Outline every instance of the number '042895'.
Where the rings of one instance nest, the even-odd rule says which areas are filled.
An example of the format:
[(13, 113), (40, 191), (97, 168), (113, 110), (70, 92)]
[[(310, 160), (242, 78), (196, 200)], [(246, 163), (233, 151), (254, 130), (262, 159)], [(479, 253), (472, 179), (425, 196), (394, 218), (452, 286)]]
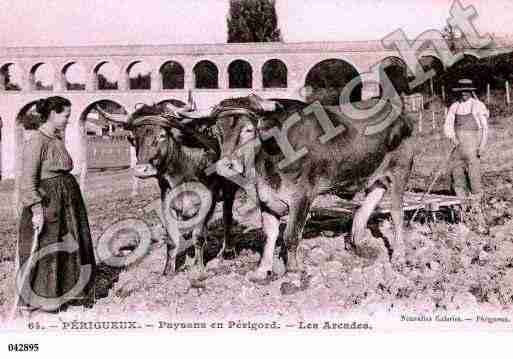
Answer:
[(37, 344), (8, 344), (8, 351), (11, 352), (35, 352), (39, 351), (39, 345)]

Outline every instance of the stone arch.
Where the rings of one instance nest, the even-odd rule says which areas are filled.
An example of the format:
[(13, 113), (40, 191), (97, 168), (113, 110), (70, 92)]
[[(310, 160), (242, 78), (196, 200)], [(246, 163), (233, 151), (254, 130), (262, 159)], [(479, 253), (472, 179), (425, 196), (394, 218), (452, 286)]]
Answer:
[(109, 61), (103, 61), (94, 66), (93, 70), (96, 80), (97, 86), (95, 87), (99, 90), (118, 90), (119, 86), (119, 67), (115, 64)]
[(15, 185), (14, 198), (15, 208), (19, 211), (21, 208), (20, 197), (22, 169), (23, 144), (26, 137), (30, 136), (33, 131), (37, 129), (37, 121), (39, 116), (35, 110), (37, 99), (24, 105), (18, 112), (15, 119), (15, 139), (14, 144), (15, 162), (14, 166), (15, 172)]
[(39, 100), (34, 100), (24, 105), (18, 112), (16, 119), (16, 124), (21, 126), (26, 125), (26, 130), (31, 130), (36, 129), (35, 125), (38, 117), (40, 117), (36, 111), (36, 105)]
[(134, 61), (129, 64), (126, 69), (126, 74), (122, 74), (127, 76), (129, 84), (128, 89), (133, 90), (151, 90), (151, 65), (144, 61), (138, 60), (139, 61)]
[(288, 88), (288, 70), (286, 64), (282, 60), (278, 59), (271, 59), (266, 61), (262, 67), (262, 83), (264, 88)]
[(129, 167), (134, 163), (133, 152), (127, 139), (129, 133), (122, 126), (110, 123), (94, 108), (98, 105), (110, 113), (127, 114), (126, 108), (119, 102), (109, 99), (100, 99), (93, 102), (86, 106), (80, 114), (79, 120), (80, 128), (80, 154), (82, 167), (81, 170), (81, 181), (83, 184), (88, 171), (93, 170), (100, 170), (112, 168), (118, 168)]
[(31, 85), (33, 90), (49, 91), (53, 91), (54, 87), (55, 71), (54, 67), (47, 63), (43, 62), (39, 62), (31, 67), (29, 74), (30, 80)]
[(21, 69), (16, 63), (12, 62), (8, 62), (0, 66), (0, 90), (13, 91), (21, 91), (22, 87), (21, 83), (23, 74)]
[[(309, 89), (309, 93), (304, 94), (307, 102), (319, 101), (323, 104), (328, 105), (336, 105), (340, 104), (340, 95), (343, 88), (354, 78), (359, 76), (357, 69), (350, 63), (341, 59), (332, 58), (326, 59), (316, 63), (308, 72), (305, 79), (305, 87)], [(356, 102), (361, 101), (362, 91), (362, 86), (359, 85), (355, 87), (350, 96), (350, 102)]]
[[(124, 129), (123, 126), (109, 123), (95, 108), (98, 105), (108, 112), (127, 115), (127, 107), (119, 101), (107, 98), (103, 98), (92, 102), (87, 105), (80, 114), (79, 120), (80, 128), (80, 142), (81, 172), (80, 177), (81, 187), (85, 188), (87, 173), (92, 170), (100, 170), (116, 168), (126, 168), (136, 166), (136, 158), (135, 151), (131, 146), (128, 140), (130, 132)], [(137, 191), (136, 187), (138, 182), (134, 179), (132, 192)]]
[(183, 66), (179, 62), (170, 60), (172, 61), (167, 61), (160, 67), (159, 71), (161, 75), (162, 81), (162, 89), (185, 89), (185, 71)]
[(87, 75), (85, 67), (76, 61), (72, 61), (65, 64), (62, 68), (61, 72), (65, 86), (66, 90), (71, 91), (80, 91), (86, 89)]
[(229, 84), (229, 88), (253, 88), (253, 72), (251, 64), (247, 61), (238, 59), (231, 62), (228, 67)]
[[(411, 92), (409, 88), (409, 73), (408, 68), (406, 64), (401, 58), (394, 56), (390, 56), (385, 58), (380, 61), (379, 71), (380, 77), (380, 83), (384, 83), (382, 77), (386, 75), (398, 94), (408, 94)], [(380, 87), (380, 95), (384, 89), (381, 88)]]
[[(128, 114), (126, 108), (123, 104), (118, 101), (106, 98), (102, 98), (104, 99), (96, 100), (89, 104), (80, 112), (79, 121), (81, 123), (85, 123), (86, 121), (94, 119), (94, 123), (102, 124), (105, 125), (105, 130), (109, 122), (99, 114), (95, 107), (99, 105), (105, 110), (111, 113), (120, 114)], [(114, 125), (114, 129), (122, 127)]]
[(195, 64), (194, 68), (193, 66), (194, 82), (195, 88), (200, 89), (219, 89), (219, 72), (218, 68), (215, 63), (209, 60), (202, 60)]

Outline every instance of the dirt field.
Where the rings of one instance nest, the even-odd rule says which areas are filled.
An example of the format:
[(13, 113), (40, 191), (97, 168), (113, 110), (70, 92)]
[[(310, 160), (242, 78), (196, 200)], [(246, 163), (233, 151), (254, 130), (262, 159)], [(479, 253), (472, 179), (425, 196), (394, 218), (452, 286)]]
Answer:
[[(339, 316), (344, 313), (439, 313), (454, 311), (489, 313), (511, 309), (513, 302), (513, 180), (511, 166), (513, 162), (513, 127), (507, 118), (492, 128), (489, 150), (483, 158), (486, 193), (486, 216), (491, 228), (491, 235), (482, 237), (471, 232), (466, 227), (442, 222), (431, 226), (416, 224), (406, 233), (406, 267), (399, 271), (390, 266), (383, 239), (374, 237), (378, 233), (390, 238), (392, 234), (391, 224), (387, 217), (375, 219), (364, 243), (367, 249), (365, 259), (344, 251), (343, 238), (348, 233), (350, 217), (336, 221), (314, 220), (307, 226), (301, 252), (308, 276), (300, 278), (288, 274), (264, 286), (248, 281), (245, 275), (257, 265), (262, 244), (261, 234), (242, 225), (237, 226), (236, 235), (240, 240), (240, 254), (235, 261), (211, 260), (208, 264), (208, 277), (199, 282), (194, 272), (182, 270), (173, 277), (162, 277), (165, 253), (162, 241), (154, 243), (150, 253), (142, 262), (118, 272), (102, 264), (96, 286), (96, 306), (79, 313), (90, 319), (151, 313), (175, 319), (246, 319), (267, 317), (297, 319)], [(131, 217), (143, 218), (154, 225), (157, 221), (142, 209), (159, 195), (155, 182), (144, 182), (137, 196), (131, 196), (131, 177), (127, 171), (113, 173), (95, 173), (90, 176), (87, 183), (86, 196), (93, 236), (97, 240), (107, 227), (118, 220)], [(13, 297), (13, 264), (16, 229), (14, 213), (10, 207), (13, 190), (12, 181), (0, 183), (0, 315), (0, 323), (4, 321)], [(436, 167), (448, 151), (449, 144), (432, 132), (418, 137), (419, 152), (410, 186), (414, 191), (426, 188)], [(209, 243), (211, 257), (217, 250), (221, 227), (214, 224), (211, 231), (212, 239)], [(444, 174), (434, 191), (447, 191), (449, 186), (448, 176)], [(304, 290), (288, 295), (285, 281), (299, 284)], [(39, 316), (75, 316), (80, 310), (72, 309), (59, 314), (39, 314)]]

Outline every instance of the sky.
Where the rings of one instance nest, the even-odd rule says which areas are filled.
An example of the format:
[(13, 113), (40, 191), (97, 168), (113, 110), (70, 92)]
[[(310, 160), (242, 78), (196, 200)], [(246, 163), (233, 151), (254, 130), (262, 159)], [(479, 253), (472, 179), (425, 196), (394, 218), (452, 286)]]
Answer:
[[(228, 12), (229, 0), (0, 0), (0, 46), (71, 46), (194, 43), (226, 43), (226, 16)], [(280, 28), (284, 42), (322, 41), (378, 40), (400, 27), (412, 39), (426, 30), (443, 28), (448, 17), (452, 0), (275, 0)], [(478, 30), (483, 33), (513, 34), (513, 0), (460, 0), (464, 6), (474, 5), (478, 13), (475, 23)]]

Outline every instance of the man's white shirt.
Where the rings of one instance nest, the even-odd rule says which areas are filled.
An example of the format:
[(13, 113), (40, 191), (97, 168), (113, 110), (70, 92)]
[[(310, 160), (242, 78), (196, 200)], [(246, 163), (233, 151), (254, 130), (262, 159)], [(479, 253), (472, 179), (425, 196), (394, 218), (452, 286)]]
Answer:
[(453, 139), (455, 138), (455, 134), (454, 125), (456, 115), (466, 115), (472, 113), (476, 121), (479, 128), (481, 129), (483, 125), (487, 126), (487, 122), (490, 115), (488, 110), (483, 102), (475, 98), (471, 98), (464, 102), (458, 101), (452, 104), (449, 109), (446, 118), (444, 126), (444, 133), (446, 137)]

